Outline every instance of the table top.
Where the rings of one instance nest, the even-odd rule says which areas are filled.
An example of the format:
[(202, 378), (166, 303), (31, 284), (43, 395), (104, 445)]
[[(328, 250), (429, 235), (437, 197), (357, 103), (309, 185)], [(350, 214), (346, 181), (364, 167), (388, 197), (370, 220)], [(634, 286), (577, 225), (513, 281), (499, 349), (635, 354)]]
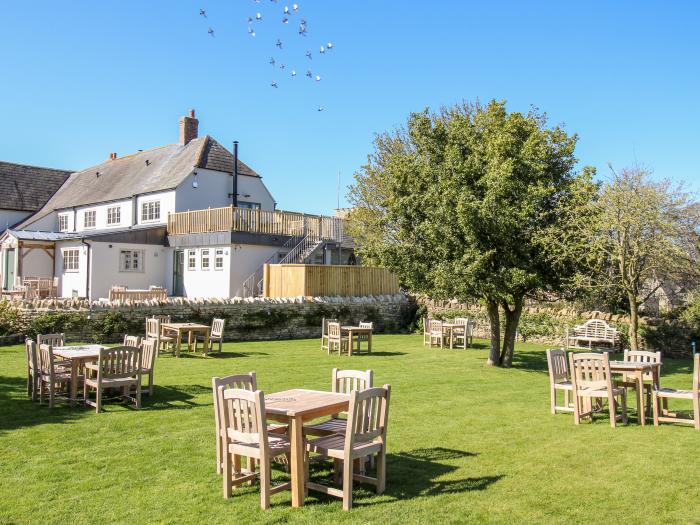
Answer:
[(611, 370), (650, 370), (654, 368), (660, 367), (662, 363), (659, 362), (655, 363), (648, 362), (630, 361), (609, 361)]
[(108, 348), (101, 345), (81, 345), (79, 346), (71, 346), (53, 347), (53, 351), (54, 355), (67, 359), (98, 358), (101, 349)]
[(354, 326), (346, 325), (348, 326), (341, 326), (341, 330), (347, 331), (351, 331), (350, 330), (359, 332), (361, 331), (366, 332), (370, 332), (374, 329), (373, 328)]
[(445, 327), (453, 328), (456, 327), (462, 327), (466, 326), (466, 323), (457, 323), (453, 322), (451, 323), (447, 322), (443, 322), (442, 326)]
[(313, 417), (330, 414), (347, 410), (349, 403), (350, 396), (345, 394), (303, 389), (292, 389), (265, 395), (266, 412), (273, 415), (290, 416), (302, 416)]
[(161, 327), (169, 328), (174, 329), (209, 329), (210, 327), (209, 325), (205, 325), (196, 323), (161, 323)]

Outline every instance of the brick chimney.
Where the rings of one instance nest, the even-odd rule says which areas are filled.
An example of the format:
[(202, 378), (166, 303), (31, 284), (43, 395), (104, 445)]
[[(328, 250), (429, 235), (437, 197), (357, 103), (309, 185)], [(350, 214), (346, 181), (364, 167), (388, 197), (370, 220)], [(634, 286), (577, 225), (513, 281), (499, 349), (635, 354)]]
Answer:
[(117, 159), (117, 153), (115, 152), (111, 152), (109, 156), (109, 160), (112, 161)]
[(192, 140), (198, 138), (198, 121), (195, 117), (195, 111), (190, 109), (188, 116), (181, 117), (180, 122), (180, 139), (179, 141), (180, 145), (187, 145)]

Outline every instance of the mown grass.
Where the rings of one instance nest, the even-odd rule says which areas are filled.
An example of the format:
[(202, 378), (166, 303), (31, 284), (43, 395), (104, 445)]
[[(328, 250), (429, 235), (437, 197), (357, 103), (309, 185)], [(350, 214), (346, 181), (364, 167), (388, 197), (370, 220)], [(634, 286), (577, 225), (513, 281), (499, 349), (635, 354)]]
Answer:
[[(23, 347), (0, 348), (0, 522), (7, 523), (390, 523), (589, 523), (593, 522), (662, 523), (700, 523), (700, 475), (695, 454), (700, 437), (692, 428), (667, 425), (641, 428), (632, 417), (630, 425), (611, 429), (605, 416), (576, 428), (570, 415), (550, 416), (545, 353), (542, 347), (524, 344), (518, 346), (514, 369), (485, 368), (486, 346), (468, 350), (424, 349), (420, 336), (375, 336), (375, 354), (349, 358), (325, 355), (315, 340), (227, 344), (222, 357), (159, 358), (156, 371), (157, 393), (139, 412), (112, 402), (100, 416), (87, 409), (62, 407), (51, 410), (26, 400)], [(269, 393), (292, 387), (329, 389), (332, 367), (374, 368), (376, 381), (393, 385), (389, 430), (388, 485), (386, 494), (376, 497), (368, 486), (355, 488), (355, 509), (344, 514), (339, 500), (311, 493), (304, 508), (291, 508), (288, 491), (273, 496), (271, 510), (260, 511), (258, 487), (245, 487), (227, 502), (222, 498), (220, 479), (216, 473), (210, 377), (256, 370), (260, 387)], [(690, 361), (665, 361), (663, 385), (690, 387)]]

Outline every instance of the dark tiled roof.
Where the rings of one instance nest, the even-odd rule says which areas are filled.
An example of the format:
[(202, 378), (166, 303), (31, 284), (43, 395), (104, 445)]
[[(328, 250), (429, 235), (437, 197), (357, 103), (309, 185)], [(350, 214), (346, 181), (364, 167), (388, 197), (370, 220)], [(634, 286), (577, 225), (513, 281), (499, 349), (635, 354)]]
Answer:
[(70, 171), (24, 165), (5, 162), (0, 161), (0, 208), (34, 212), (40, 209), (62, 185), (70, 175)]
[[(204, 136), (205, 143), (201, 152), (201, 156), (196, 167), (210, 169), (218, 171), (232, 173), (233, 169), (233, 154), (218, 142), (208, 136)], [(257, 173), (239, 159), (238, 162), (238, 174), (245, 175), (259, 177)]]

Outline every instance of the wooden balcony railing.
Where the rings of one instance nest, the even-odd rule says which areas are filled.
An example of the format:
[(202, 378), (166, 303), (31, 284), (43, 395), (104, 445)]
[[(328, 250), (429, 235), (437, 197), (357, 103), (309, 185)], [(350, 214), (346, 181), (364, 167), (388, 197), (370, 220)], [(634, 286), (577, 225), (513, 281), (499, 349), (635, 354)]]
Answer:
[(289, 212), (278, 210), (270, 211), (229, 206), (229, 207), (170, 213), (168, 217), (168, 234), (177, 235), (196, 233), (225, 232), (230, 231), (302, 237), (308, 235), (312, 235), (325, 240), (343, 241), (343, 222), (342, 218), (304, 214), (296, 212)]

